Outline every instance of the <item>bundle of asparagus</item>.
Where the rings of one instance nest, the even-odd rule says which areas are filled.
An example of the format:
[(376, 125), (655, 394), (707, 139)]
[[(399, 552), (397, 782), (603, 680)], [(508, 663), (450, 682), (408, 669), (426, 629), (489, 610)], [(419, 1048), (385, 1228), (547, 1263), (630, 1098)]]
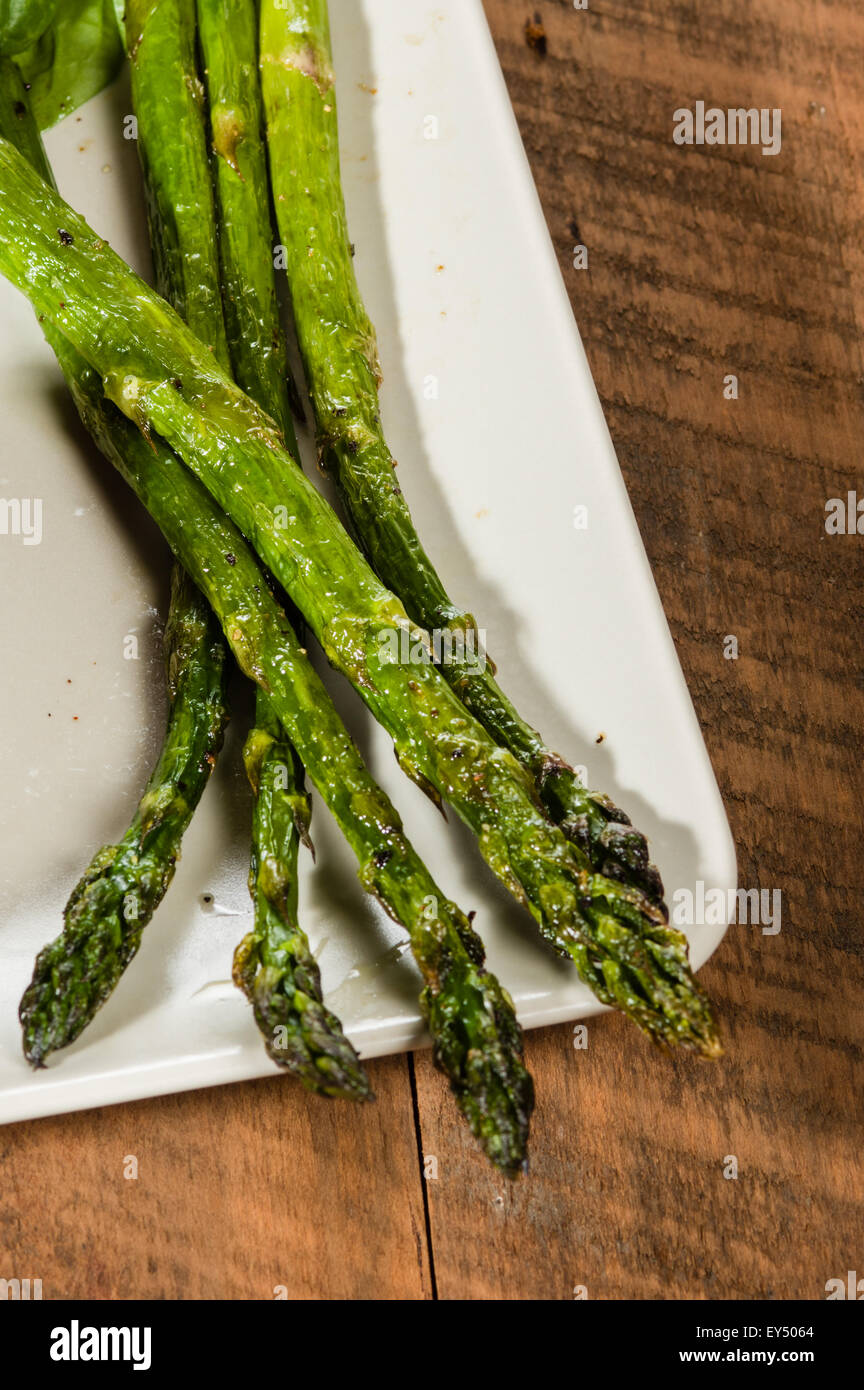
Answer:
[[(109, 880), (112, 892), (90, 891), (85, 914), (71, 900), (63, 936), (42, 954), (22, 1005), (26, 1051), (36, 1062), (77, 1035), (121, 977), (163, 892), (201, 787), (164, 771), (178, 742), (187, 758), (212, 728), (217, 697), (181, 700), (184, 686), (223, 669), (217, 623), (241, 670), (257, 684), (256, 715), (244, 756), (255, 794), (251, 883), (256, 922), (235, 956), (235, 979), (248, 995), (269, 1054), (323, 1094), (365, 1098), (369, 1087), (355, 1052), (322, 997), (320, 977), (298, 917), (297, 854), (310, 825), (304, 766), (358, 858), (361, 882), (406, 929), (424, 981), (422, 1004), (438, 1060), (487, 1155), (506, 1173), (521, 1171), (533, 1098), (511, 1000), (485, 966), (482, 943), (466, 917), (440, 890), (405, 836), (396, 810), (371, 778), (303, 649), (302, 621), (391, 736), (402, 769), (439, 803), (448, 802), (474, 833), (489, 865), (603, 1002), (622, 1009), (657, 1042), (716, 1056), (720, 1049), (710, 1008), (689, 967), (685, 937), (669, 926), (661, 882), (643, 838), (605, 796), (584, 789), (575, 773), (521, 717), (499, 687), (492, 666), (392, 660), (394, 632), (432, 653), (431, 632), (475, 633), (474, 617), (452, 603), (423, 547), (395, 478), (379, 420), (376, 339), (356, 285), (342, 194), (329, 30), (325, 0), (260, 0), (241, 0), (127, 0), (126, 29), (159, 297), (55, 194), (17, 69), (5, 60), (0, 71), (0, 270), (31, 299), (90, 432), (158, 522), (178, 561), (169, 627), (174, 699), (165, 748), (126, 845), (97, 857), (85, 881)], [(357, 545), (299, 468), (272, 257), (271, 191), (322, 463), (335, 478)], [(198, 614), (210, 658), (178, 639), (181, 603)], [(171, 803), (172, 814), (156, 821), (146, 807)]]
[[(284, 736), (266, 691), (256, 686), (255, 724), (243, 754), (254, 797), (250, 888), (255, 907), (255, 927), (238, 949), (235, 978), (250, 1000), (270, 1058), (299, 1076), (309, 1090), (363, 1100), (371, 1096), (368, 1080), (335, 1015), (324, 1006), (319, 970), (297, 915), (297, 864), (299, 843), (309, 844), (310, 808), (302, 763)], [(194, 2), (168, 2), (154, 9), (130, 2), (125, 13), (129, 31), (138, 38), (133, 71), (133, 100), (139, 122), (138, 146), (144, 178), (157, 287), (227, 370), (231, 357), (223, 312), (215, 222), (200, 88), (195, 61), (196, 30)], [(273, 312), (267, 351), (254, 354), (271, 399), (262, 403), (278, 416), (290, 443), (297, 447), (285, 392), (284, 410), (277, 383), (285, 380), (287, 365), (278, 317)], [(185, 156), (178, 161), (174, 152), (178, 142)], [(241, 341), (239, 327), (232, 341)]]
[[(463, 640), (468, 632), (478, 641), (475, 618), (452, 602), (422, 544), (394, 473), (394, 463), (384, 438), (378, 404), (379, 371), (375, 333), (357, 287), (341, 185), (334, 75), (326, 0), (261, 0), (261, 69), (275, 210), (290, 283), (296, 329), (314, 412), (321, 464), (334, 476), (353, 530), (377, 574), (403, 601), (412, 620), (431, 633), (449, 629)], [(662, 905), (663, 885), (649, 858), (646, 840), (606, 796), (586, 790), (574, 770), (524, 721), (495, 680), (494, 663), (444, 663), (440, 668), (465, 705), (499, 745), (510, 750), (527, 772), (549, 817), (587, 854), (597, 872), (640, 887), (653, 904)]]

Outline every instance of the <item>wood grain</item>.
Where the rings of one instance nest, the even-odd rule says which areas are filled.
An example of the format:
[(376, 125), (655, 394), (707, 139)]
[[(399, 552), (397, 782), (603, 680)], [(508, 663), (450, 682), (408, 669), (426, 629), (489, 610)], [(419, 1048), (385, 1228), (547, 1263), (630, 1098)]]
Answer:
[[(42, 1279), (44, 1299), (275, 1299), (277, 1290), (289, 1299), (421, 1299), (431, 1294), (412, 1102), (406, 1060), (402, 1057), (379, 1061), (373, 1068), (377, 1104), (352, 1107), (323, 1104), (290, 1078), (246, 1083), (0, 1128), (0, 1252), (12, 1275)], [(137, 1178), (126, 1177), (129, 1156), (137, 1158)]]
[[(825, 535), (825, 501), (857, 487), (864, 497), (861, 337), (864, 279), (861, 253), (864, 93), (860, 65), (864, 15), (850, 5), (645, 3), (593, 0), (588, 14), (565, 4), (489, 0), (487, 10), (548, 221), (647, 548), (731, 818), (742, 886), (783, 890), (782, 929), (775, 937), (747, 924), (733, 928), (704, 975), (724, 1017), (728, 1057), (717, 1067), (656, 1057), (619, 1018), (591, 1022), (588, 1051), (575, 1052), (567, 1028), (530, 1037), (528, 1055), (540, 1096), (530, 1181), (507, 1193), (448, 1124), (442, 1086), (425, 1057), (417, 1062), (423, 1149), (439, 1156), (439, 1179), (428, 1184), (438, 1295), (445, 1298), (567, 1298), (582, 1284), (591, 1298), (823, 1298), (826, 1279), (860, 1265), (860, 1190), (862, 795), (862, 537)], [(678, 147), (671, 141), (672, 113), (701, 99), (709, 105), (781, 107), (783, 147), (775, 158), (741, 147)], [(527, 50), (523, 25), (537, 10), (547, 35), (545, 58)], [(588, 246), (589, 270), (571, 268), (576, 242)], [(722, 397), (726, 373), (740, 377), (739, 400)], [(722, 657), (727, 634), (738, 637), (738, 661)], [(727, 1155), (738, 1157), (738, 1180), (722, 1176)]]
[[(724, 1018), (727, 1058), (717, 1066), (657, 1056), (620, 1018), (592, 1020), (586, 1050), (574, 1050), (571, 1028), (548, 1029), (527, 1041), (538, 1094), (531, 1178), (509, 1187), (490, 1173), (455, 1119), (448, 1092), (425, 1054), (370, 1064), (379, 1103), (358, 1113), (315, 1103), (288, 1081), (251, 1083), (0, 1129), (0, 1276), (42, 1277), (46, 1297), (270, 1298), (279, 1284), (294, 1298), (570, 1299), (579, 1285), (593, 1298), (822, 1298), (826, 1279), (863, 1267), (856, 1207), (860, 1178), (862, 833), (864, 693), (861, 537), (825, 535), (825, 500), (863, 486), (864, 330), (864, 15), (853, 2), (698, 0), (592, 0), (586, 12), (563, 0), (486, 0), (487, 12), (578, 322), (734, 829), (742, 886), (783, 890), (782, 931), (766, 937), (756, 925), (734, 927), (704, 975)], [(783, 152), (770, 159), (751, 148), (678, 148), (671, 139), (673, 111), (701, 100), (709, 104), (782, 108)], [(538, 16), (547, 42), (529, 47), (524, 26)], [(588, 246), (589, 269), (572, 269), (574, 244)], [(125, 1155), (139, 1156), (138, 1181), (122, 1178)], [(739, 377), (739, 399), (724, 400), (723, 377)], [(422, 1157), (436, 1157), (438, 1177), (422, 1182)], [(737, 636), (739, 659), (724, 660), (723, 639)], [(738, 1179), (723, 1176), (734, 1154)]]

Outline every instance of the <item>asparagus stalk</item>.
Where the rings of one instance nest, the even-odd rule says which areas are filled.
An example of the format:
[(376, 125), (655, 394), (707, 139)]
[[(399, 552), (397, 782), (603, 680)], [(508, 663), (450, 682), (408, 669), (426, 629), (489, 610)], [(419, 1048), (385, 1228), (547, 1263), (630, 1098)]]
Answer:
[[(321, 1094), (363, 1100), (372, 1098), (367, 1076), (337, 1017), (324, 1006), (319, 969), (298, 919), (297, 860), (301, 838), (308, 844), (310, 808), (302, 765), (285, 739), (265, 692), (256, 686), (255, 723), (243, 754), (254, 796), (252, 847), (249, 884), (255, 912), (254, 928), (238, 946), (233, 977), (250, 1002), (269, 1057), (299, 1077), (307, 1089)], [(195, 0), (160, 0), (159, 5), (126, 0), (127, 38), (136, 55), (132, 67), (133, 104), (138, 118), (138, 147), (144, 176), (158, 289), (227, 369), (230, 357), (222, 306), (214, 204), (205, 141), (204, 90), (198, 78), (195, 54)]]
[(200, 179), (200, 168), (206, 167), (207, 157), (203, 119), (204, 90), (195, 62), (196, 25), (194, 0), (129, 0), (125, 5), (126, 40), (131, 62), (133, 104), (138, 124), (137, 146), (144, 179), (151, 246), (158, 289), (227, 370), (230, 360), (219, 287), (218, 247), (212, 235), (214, 213), (211, 183)]
[[(411, 625), (402, 603), (386, 589), (357, 551), (320, 494), (286, 455), (276, 424), (231, 382), (181, 321), (64, 202), (42, 184), (7, 140), (0, 143), (0, 269), (99, 372), (107, 395), (148, 438), (157, 431), (198, 475), (288, 592), (334, 665), (346, 675), (393, 739), (400, 764), (433, 795), (448, 800), (473, 831), (491, 868), (531, 911), (544, 937), (575, 964), (600, 1001), (621, 1008), (658, 1041), (717, 1056), (719, 1045), (709, 1005), (687, 963), (685, 939), (640, 890), (595, 872), (586, 855), (549, 822), (535, 801), (533, 784), (511, 753), (495, 745), (429, 659), (429, 636)], [(412, 644), (413, 661), (392, 661), (393, 635), (405, 630)]]
[(308, 845), (309, 801), (304, 789), (304, 771), (275, 714), (269, 696), (258, 689), (255, 724), (244, 746), (244, 761), (254, 795), (253, 834), (250, 887), (255, 909), (254, 927), (239, 944), (234, 956), (233, 979), (247, 996), (270, 1059), (299, 1076), (309, 1090), (356, 1100), (373, 1099), (366, 1074), (336, 1015), (324, 1005), (320, 971), (306, 935), (299, 924), (297, 858), (301, 839)]
[[(426, 631), (454, 634), (454, 652), (478, 641), (475, 618), (453, 603), (420, 540), (404, 496), (395, 479), (393, 461), (383, 433), (378, 406), (379, 369), (375, 333), (363, 303), (354, 272), (340, 174), (336, 101), (326, 0), (261, 0), (261, 67), (274, 202), (292, 297), (297, 335), (314, 410), (321, 467), (335, 479), (352, 528), (376, 572), (403, 601), (411, 618)], [(498, 744), (509, 749), (526, 769), (548, 814), (589, 856), (595, 871), (640, 887), (659, 907), (663, 899), (662, 881), (649, 858), (647, 842), (609, 798), (585, 788), (573, 768), (526, 723), (496, 681), (494, 664), (446, 660), (441, 669), (468, 709)]]
[(39, 1068), (49, 1054), (74, 1042), (112, 992), (139, 949), (143, 932), (172, 881), (182, 839), (221, 747), (225, 722), (225, 650), (220, 631), (205, 602), (181, 568), (173, 568), (171, 603), (165, 633), (165, 653), (169, 679), (169, 719), (161, 752), (131, 824), (121, 840), (98, 851), (72, 893), (65, 910), (63, 932), (40, 952), (19, 1009), (25, 1056)]
[[(164, 637), (169, 703), (166, 730), (160, 755), (129, 828), (119, 843), (100, 848), (74, 889), (65, 910), (63, 932), (40, 952), (19, 1009), (25, 1056), (38, 1068), (50, 1054), (72, 1043), (90, 1023), (139, 949), (143, 931), (165, 894), (174, 874), (183, 836), (206, 785), (222, 743), (227, 714), (225, 694), (225, 648), (219, 628), (200, 595), (181, 568), (172, 572), (169, 612)], [(4, 57), (0, 61), (0, 129), (17, 142), (45, 180), (52, 178), (17, 66)]]
[[(262, 140), (263, 118), (257, 70), (257, 15), (228, 0), (202, 0), (197, 6), (200, 45), (206, 88), (215, 201), (208, 199), (210, 180), (196, 130), (195, 159), (188, 158), (181, 175), (202, 189), (198, 203), (211, 245), (218, 245), (222, 303), (233, 377), (276, 420), (293, 455), (298, 453), (287, 388), (289, 373), (286, 345), (279, 314), (273, 265), (267, 162)], [(250, 888), (255, 905), (255, 926), (235, 952), (234, 980), (249, 998), (270, 1055), (285, 1064), (285, 1048), (275, 1049), (273, 1039), (287, 1039), (295, 1071), (298, 1025), (306, 1016), (286, 1006), (289, 999), (313, 999), (323, 1008), (320, 972), (297, 918), (297, 858), (300, 841), (309, 846), (310, 803), (304, 789), (304, 770), (273, 711), (268, 694), (257, 688), (255, 723), (245, 745), (244, 760), (255, 797)], [(164, 102), (153, 111), (152, 135), (157, 143), (170, 142), (170, 109)], [(148, 81), (147, 43), (137, 53), (134, 68), (139, 89)], [(135, 0), (125, 16), (146, 34), (149, 16)], [(342, 1030), (335, 1016), (325, 1010), (325, 1022), (333, 1034)], [(175, 188), (174, 199), (183, 202), (184, 187)]]
[[(534, 1088), (523, 1064), (521, 1035), (509, 995), (484, 967), (482, 944), (464, 914), (444, 897), (403, 833), (397, 813), (370, 776), (246, 542), (199, 483), (160, 439), (149, 440), (104, 398), (100, 378), (61, 333), (46, 320), (45, 333), (57, 355), (85, 426), (161, 527), (175, 553), (209, 598), (241, 667), (267, 690), (275, 717), (286, 730), (358, 858), (362, 883), (407, 930), (425, 982), (420, 1002), (433, 1039), (436, 1062), (448, 1076), (458, 1103), (488, 1156), (509, 1176), (523, 1169)], [(346, 1058), (334, 1054), (329, 1028), (315, 1065), (335, 1088), (358, 1085), (358, 1077), (345, 1074)], [(274, 725), (271, 745), (248, 751), (258, 782), (268, 779), (277, 766), (270, 753), (280, 754)], [(283, 896), (279, 866), (261, 862), (259, 876), (269, 902)], [(270, 990), (263, 1002), (269, 1012), (267, 1026), (287, 1028), (289, 1046), (297, 1034), (285, 1021), (277, 994)], [(280, 939), (268, 935), (262, 963), (265, 969), (283, 969)], [(243, 953), (234, 965), (244, 984), (258, 984)], [(258, 803), (263, 815), (284, 807), (286, 801), (269, 802), (264, 787)], [(295, 1016), (301, 1004), (296, 993), (291, 1007)], [(300, 807), (294, 823), (303, 821)]]
[(286, 344), (277, 299), (267, 158), (264, 140), (264, 120), (258, 72), (257, 13), (254, 0), (196, 0), (207, 99), (224, 311), (233, 375), (238, 384), (276, 419), (292, 457), (299, 457), (287, 390), (290, 379)]

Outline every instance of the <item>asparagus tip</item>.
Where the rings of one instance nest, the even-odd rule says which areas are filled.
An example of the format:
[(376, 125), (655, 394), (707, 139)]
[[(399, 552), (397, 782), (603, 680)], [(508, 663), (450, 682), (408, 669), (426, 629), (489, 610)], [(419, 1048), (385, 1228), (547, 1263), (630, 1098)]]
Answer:
[(328, 1097), (364, 1101), (374, 1100), (374, 1095), (364, 1068), (353, 1046), (344, 1034), (340, 1020), (324, 1005), (320, 990), (320, 978), (304, 938), (298, 933), (293, 944), (294, 952), (279, 965), (266, 965), (261, 960), (259, 943), (253, 931), (239, 943), (234, 955), (233, 980), (252, 1004), (256, 1023), (262, 1035), (267, 1054), (276, 1065), (296, 1075), (309, 1092)]

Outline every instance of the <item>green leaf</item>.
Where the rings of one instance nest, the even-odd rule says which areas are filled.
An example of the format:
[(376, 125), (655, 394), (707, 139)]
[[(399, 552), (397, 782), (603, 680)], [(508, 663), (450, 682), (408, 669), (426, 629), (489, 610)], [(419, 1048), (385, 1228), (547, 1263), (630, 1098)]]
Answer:
[[(58, 14), (34, 44), (16, 58), (24, 79), (30, 86), (30, 100), (38, 125), (44, 130), (72, 112), (113, 80), (123, 63), (125, 54), (113, 0), (64, 0)], [(41, 8), (50, 10), (55, 7), (50, 1)]]
[(58, 7), (58, 0), (0, 0), (0, 52), (6, 55), (15, 55), (34, 44), (48, 28)]

